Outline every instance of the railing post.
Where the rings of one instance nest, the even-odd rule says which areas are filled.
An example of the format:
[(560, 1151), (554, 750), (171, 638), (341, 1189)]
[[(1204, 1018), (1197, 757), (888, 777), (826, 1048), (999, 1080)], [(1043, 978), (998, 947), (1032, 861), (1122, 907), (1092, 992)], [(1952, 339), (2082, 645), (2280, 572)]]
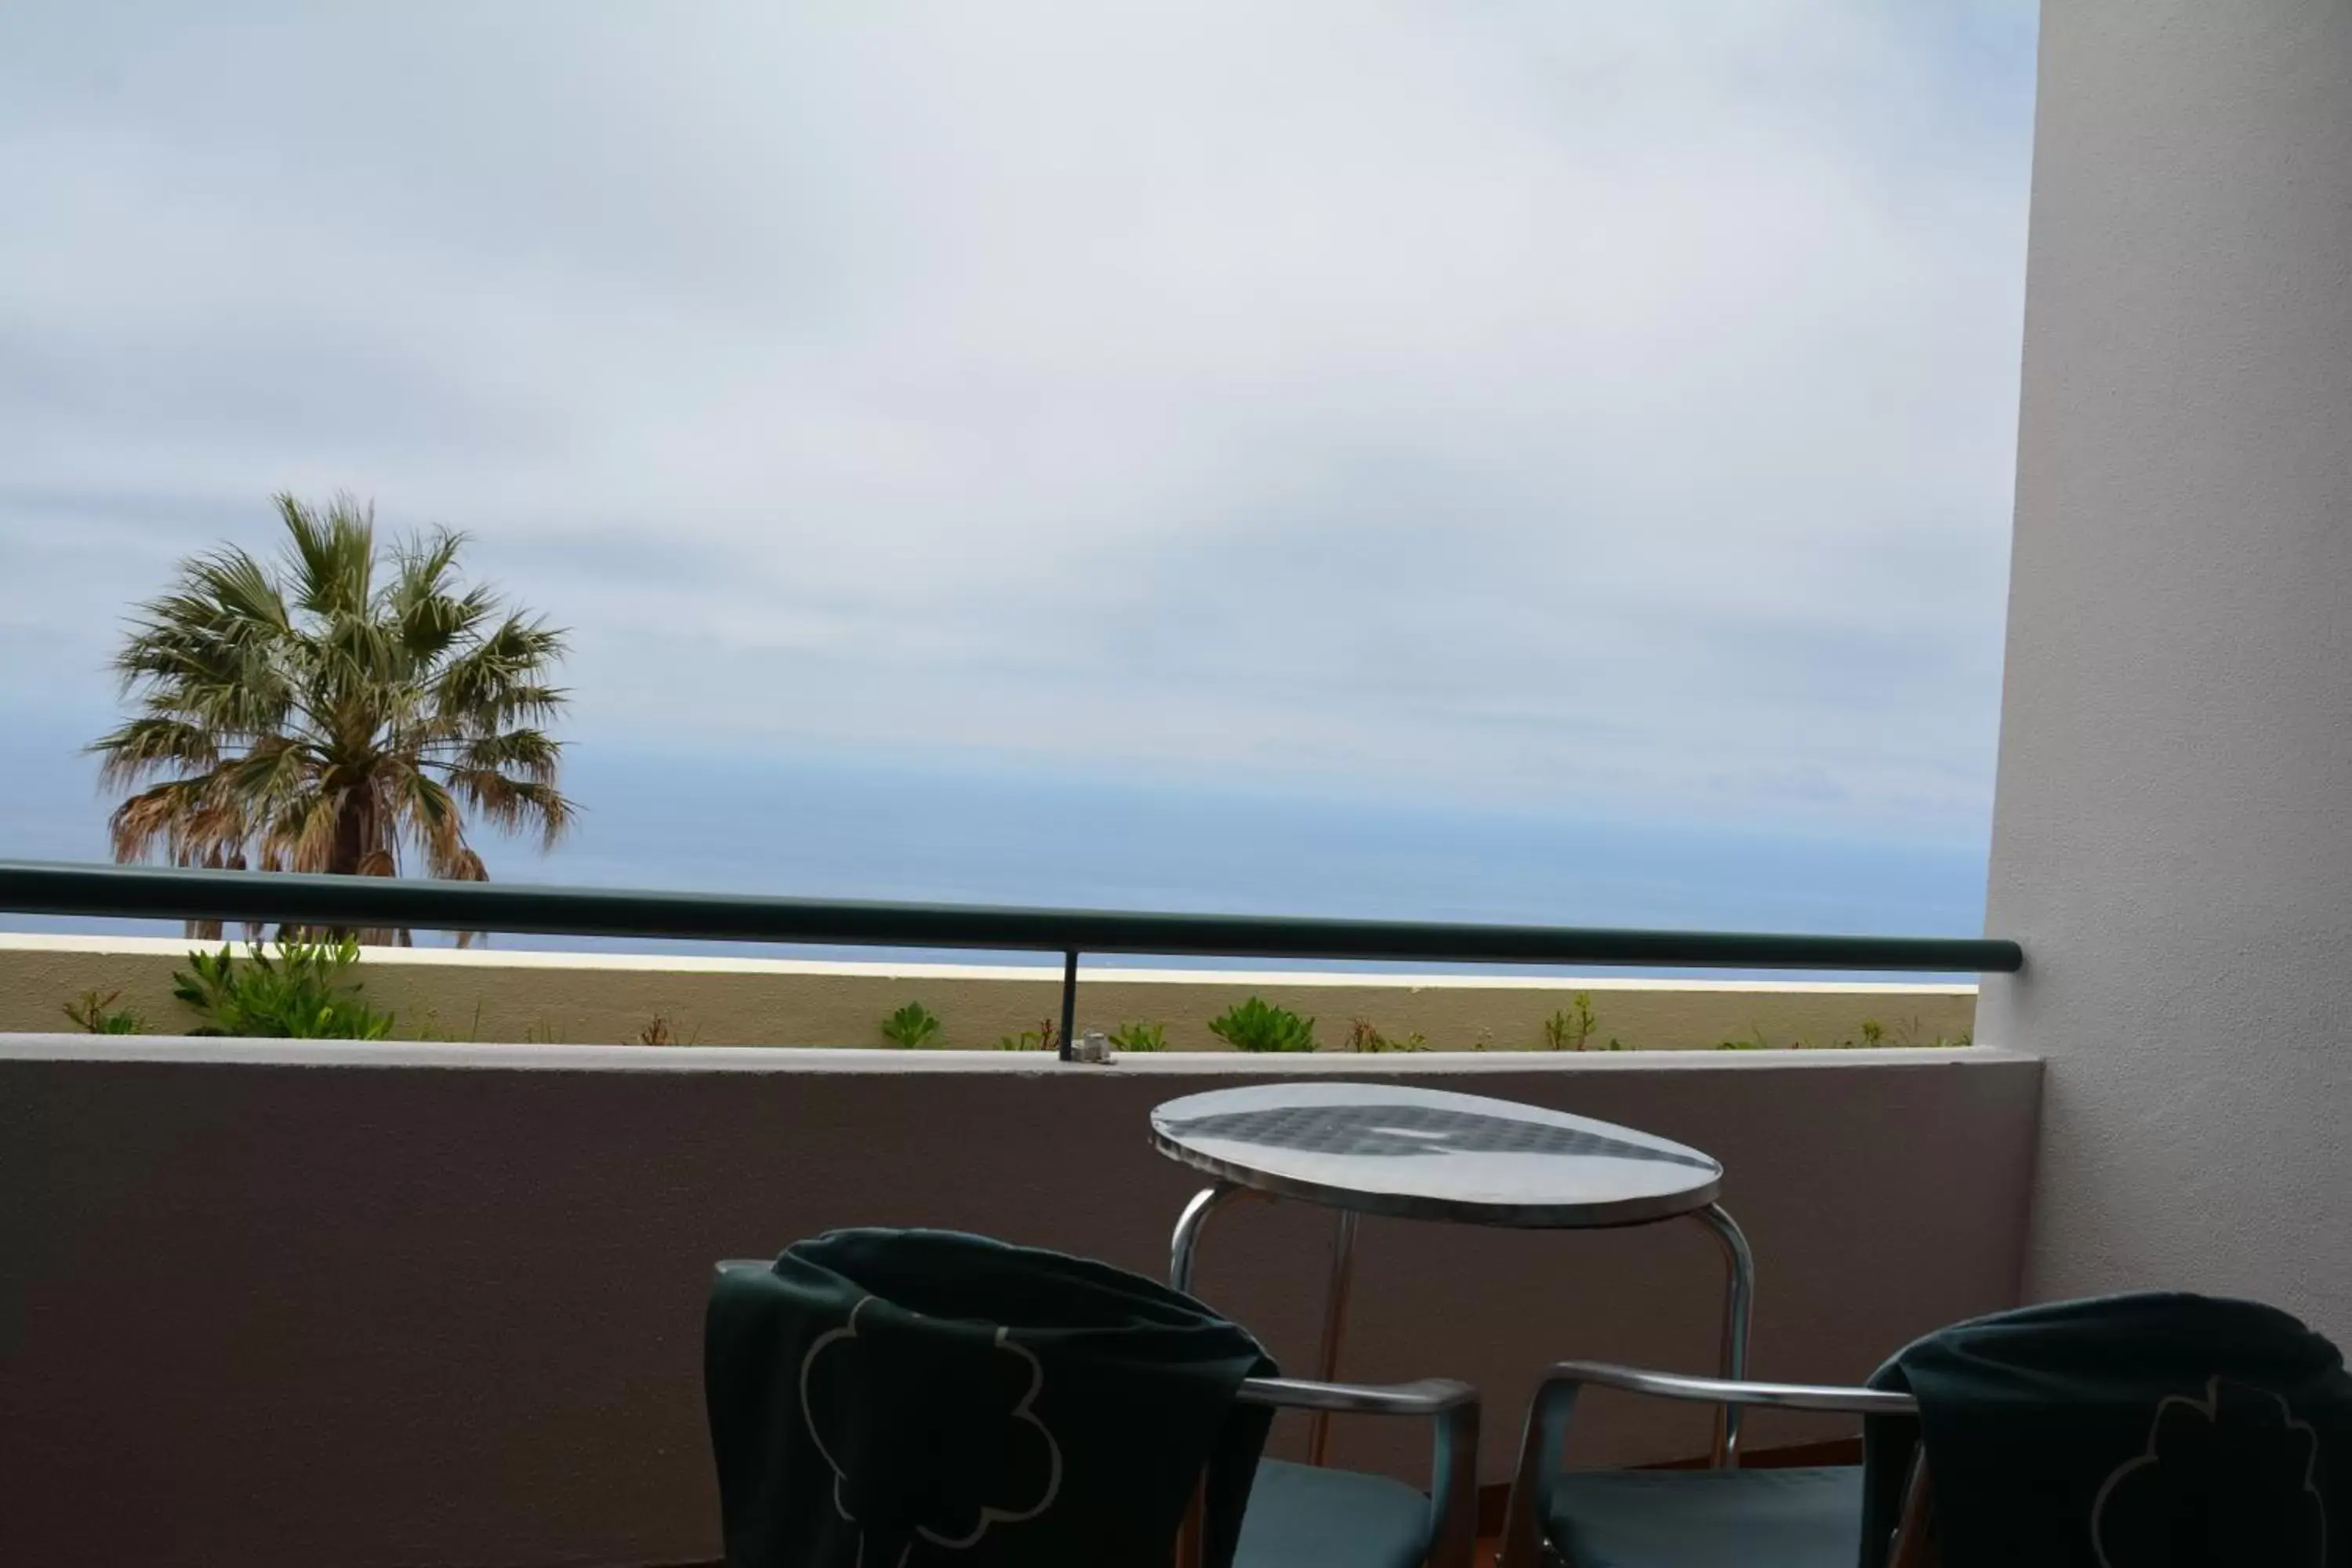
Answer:
[(1075, 1007), (1077, 981), (1078, 952), (1073, 949), (1066, 951), (1061, 1003), (1058, 1053), (1060, 1061), (1068, 1062), (1074, 1059)]

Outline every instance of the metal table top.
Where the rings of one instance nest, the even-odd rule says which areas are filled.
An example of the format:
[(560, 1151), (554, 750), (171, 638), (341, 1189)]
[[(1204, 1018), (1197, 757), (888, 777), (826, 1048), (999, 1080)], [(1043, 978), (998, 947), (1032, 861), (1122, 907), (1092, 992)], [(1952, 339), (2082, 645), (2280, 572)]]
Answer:
[(1150, 1115), (1154, 1147), (1175, 1161), (1244, 1187), (1369, 1214), (1505, 1226), (1576, 1228), (1649, 1223), (1703, 1209), (1717, 1197), (1723, 1170), (1712, 1157), (1666, 1140), (1594, 1120), (1500, 1100), (1390, 1084), (1297, 1080), (1200, 1093), (1161, 1104)]

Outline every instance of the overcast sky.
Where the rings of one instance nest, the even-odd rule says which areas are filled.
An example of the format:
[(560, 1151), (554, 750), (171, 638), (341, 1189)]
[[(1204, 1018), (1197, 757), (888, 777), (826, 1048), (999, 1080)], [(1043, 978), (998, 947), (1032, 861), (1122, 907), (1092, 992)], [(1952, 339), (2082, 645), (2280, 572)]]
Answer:
[(373, 496), (383, 522), (468, 530), (479, 570), (576, 631), (574, 735), (584, 748), (968, 765), (1531, 810), (1979, 839), (1990, 802), (2010, 507), (2032, 91), (2032, 7), (2006, 4), (1307, 5), (208, 5), (0, 6), (0, 732), (95, 734), (113, 712), (102, 665), (129, 602), (159, 587), (175, 557), (224, 538), (266, 542), (271, 490)]

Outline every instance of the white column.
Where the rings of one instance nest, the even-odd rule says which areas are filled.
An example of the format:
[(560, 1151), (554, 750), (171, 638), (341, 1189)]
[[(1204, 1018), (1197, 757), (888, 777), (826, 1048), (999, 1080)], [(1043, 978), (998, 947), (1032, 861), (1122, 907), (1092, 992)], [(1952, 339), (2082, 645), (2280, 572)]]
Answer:
[(2352, 1338), (2352, 6), (2342, 0), (2046, 0), (2030, 239), (2015, 552), (1988, 929), (2025, 944), (2028, 973), (1986, 984), (1979, 1037), (2042, 1054), (2049, 1061), (2025, 1291), (2033, 1299), (2155, 1285), (2267, 1299)]

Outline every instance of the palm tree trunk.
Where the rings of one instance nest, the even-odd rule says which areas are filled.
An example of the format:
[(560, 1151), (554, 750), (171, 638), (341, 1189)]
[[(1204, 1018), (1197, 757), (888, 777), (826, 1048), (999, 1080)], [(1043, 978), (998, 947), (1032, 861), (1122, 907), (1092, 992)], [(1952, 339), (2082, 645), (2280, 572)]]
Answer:
[(361, 872), (362, 862), (375, 847), (373, 841), (371, 803), (361, 790), (347, 789), (337, 809), (336, 827), (324, 870), (333, 875), (355, 875)]

